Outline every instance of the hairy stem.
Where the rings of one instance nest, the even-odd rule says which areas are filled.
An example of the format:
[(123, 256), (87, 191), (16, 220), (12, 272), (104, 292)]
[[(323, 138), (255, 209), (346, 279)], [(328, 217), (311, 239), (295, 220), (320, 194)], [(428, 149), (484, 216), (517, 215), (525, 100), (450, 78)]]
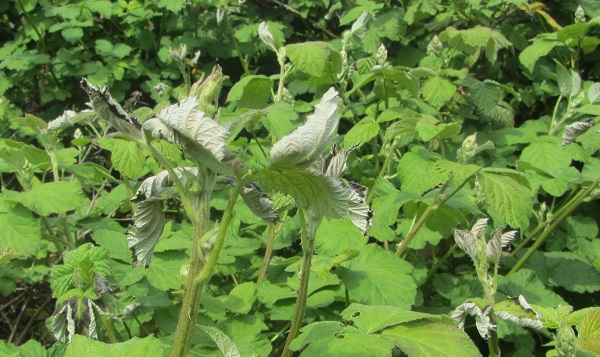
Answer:
[(282, 357), (291, 357), (293, 353), (290, 347), (291, 343), (298, 335), (303, 321), (308, 294), (308, 287), (310, 276), (310, 271), (314, 247), (314, 237), (308, 237), (307, 234), (306, 224), (303, 210), (299, 209), (298, 212), (301, 224), (301, 237), (303, 253), (303, 261), (300, 276), (300, 282), (294, 315), (292, 320), (291, 325), (282, 355)]

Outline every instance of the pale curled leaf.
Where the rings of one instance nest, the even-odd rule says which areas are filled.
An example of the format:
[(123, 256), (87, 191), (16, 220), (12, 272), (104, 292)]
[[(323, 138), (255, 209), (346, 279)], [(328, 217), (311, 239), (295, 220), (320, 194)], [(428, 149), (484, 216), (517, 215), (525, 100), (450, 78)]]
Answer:
[(110, 94), (107, 87), (100, 88), (100, 87), (92, 85), (88, 80), (82, 77), (81, 85), (84, 90), (89, 96), (91, 105), (92, 107), (99, 117), (106, 121), (121, 133), (131, 138), (136, 139), (142, 138), (140, 130), (142, 126), (140, 122), (134, 117), (128, 114)]
[(51, 131), (64, 129), (73, 125), (73, 124), (70, 119), (77, 115), (76, 111), (66, 110), (64, 113), (55, 119), (48, 122), (48, 126), (46, 130)]
[(246, 184), (241, 192), (241, 195), (247, 205), (253, 213), (263, 220), (269, 223), (274, 223), (278, 222), (280, 217), (273, 209), (274, 204), (270, 197), (260, 189), (260, 187), (255, 184)]
[(485, 218), (478, 220), (473, 226), (471, 230), (474, 236), (478, 237), (481, 233), (482, 235), (484, 231), (487, 226), (489, 220), (488, 218)]
[(294, 165), (305, 167), (309, 166), (319, 158), (323, 152), (330, 144), (335, 134), (338, 122), (338, 116), (337, 112), (339, 99), (337, 91), (332, 87), (323, 96), (320, 102), (315, 107), (315, 112), (307, 117), (306, 123), (274, 144), (270, 151), (270, 160), (272, 165), (279, 163), (287, 165)]
[(261, 40), (269, 47), (276, 51), (276, 47), (275, 45), (273, 36), (269, 29), (268, 25), (265, 21), (261, 22), (261, 23), (258, 28), (258, 33)]
[(198, 326), (201, 330), (208, 334), (218, 347), (224, 357), (239, 357), (240, 353), (234, 342), (223, 332), (215, 327), (207, 326)]
[(187, 138), (199, 145), (208, 150), (219, 160), (223, 159), (227, 136), (227, 130), (216, 122), (197, 109), (198, 103), (196, 97), (191, 97), (180, 103), (168, 106), (159, 113), (156, 118), (151, 119), (144, 123), (144, 130), (151, 132), (153, 137), (158, 138), (164, 138), (168, 141), (185, 147), (185, 141), (183, 137)]
[(477, 239), (475, 235), (471, 231), (465, 230), (455, 230), (454, 237), (456, 242), (459, 248), (460, 248), (475, 261), (477, 257)]
[(563, 146), (567, 145), (571, 143), (578, 137), (586, 132), (594, 125), (594, 119), (589, 119), (586, 121), (580, 122), (576, 122), (566, 126), (565, 131), (562, 136), (563, 140), (561, 144)]
[(372, 225), (373, 212), (371, 210), (369, 206), (366, 202), (366, 187), (353, 182), (349, 182), (348, 192), (349, 190), (349, 198), (348, 209), (352, 223), (356, 226), (365, 234)]
[(127, 232), (128, 247), (133, 250), (137, 261), (137, 265), (142, 266), (146, 266), (150, 265), (153, 251), (156, 244), (163, 231), (165, 223), (165, 218), (163, 212), (163, 203), (159, 200), (148, 200), (138, 203), (136, 212), (134, 216), (134, 229)]
[(494, 313), (495, 315), (504, 320), (510, 321), (521, 326), (540, 329), (545, 327), (541, 321), (542, 315), (534, 311), (521, 294), (518, 297), (509, 299), (496, 305)]
[(464, 330), (464, 326), (467, 315), (475, 316), (477, 329), (481, 337), (487, 340), (489, 337), (489, 332), (496, 329), (496, 326), (492, 324), (489, 315), (490, 309), (480, 309), (475, 303), (471, 302), (467, 302), (462, 304), (456, 308), (451, 317), (455, 320), (461, 330)]
[(508, 231), (510, 232), (503, 233), (501, 237), (501, 241), (502, 245), (503, 248), (508, 246), (514, 239), (516, 237), (517, 231)]
[(502, 228), (497, 228), (492, 234), (491, 239), (487, 242), (486, 249), (486, 254), (488, 261), (493, 262), (498, 262), (501, 256), (502, 252)]
[[(173, 187), (174, 183), (168, 172), (165, 170), (154, 176), (146, 178), (142, 183), (131, 200), (133, 202), (137, 202), (145, 200), (152, 201), (159, 200), (163, 200), (174, 196), (175, 192)], [(175, 174), (185, 187), (186, 187), (189, 181), (193, 181), (197, 173), (197, 168), (186, 168), (180, 167), (174, 169)]]

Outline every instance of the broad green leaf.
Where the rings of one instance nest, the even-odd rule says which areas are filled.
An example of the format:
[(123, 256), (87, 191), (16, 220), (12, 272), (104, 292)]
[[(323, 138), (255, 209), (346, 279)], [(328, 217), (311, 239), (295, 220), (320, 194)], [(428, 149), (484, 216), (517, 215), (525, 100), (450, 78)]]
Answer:
[(539, 277), (542, 282), (546, 281), (555, 286), (558, 286), (570, 291), (581, 293), (588, 292), (595, 292), (600, 290), (600, 273), (582, 257), (577, 254), (569, 252), (545, 252), (543, 253), (537, 253), (528, 260), (524, 266), (537, 272)]
[(239, 314), (247, 314), (251, 309), (253, 304), (256, 299), (256, 288), (254, 282), (246, 282), (238, 285), (233, 289), (231, 291), (227, 297), (227, 309), (234, 313)]
[(0, 212), (0, 226), (2, 229), (0, 232), (0, 246), (4, 247), (8, 247), (15, 251), (17, 254), (34, 255), (47, 244), (42, 239), (40, 228), (40, 222), (33, 217), (30, 211), (22, 206), (15, 206), (7, 212)]
[(557, 46), (563, 45), (555, 39), (551, 38), (538, 38), (534, 39), (533, 43), (526, 48), (520, 53), (519, 58), (520, 61), (523, 65), (529, 72), (533, 72), (535, 65), (539, 59), (539, 58), (547, 55)]
[(571, 163), (571, 155), (562, 147), (556, 144), (545, 142), (534, 142), (525, 148), (521, 154), (520, 163), (525, 169), (530, 167), (540, 172), (546, 173), (555, 177), (560, 176), (561, 172), (567, 169)]
[(344, 147), (348, 149), (356, 145), (363, 146), (361, 145), (365, 144), (373, 138), (376, 137), (379, 131), (379, 124), (375, 122), (371, 116), (367, 118), (362, 120), (351, 128), (346, 134), (344, 138)]
[(581, 322), (578, 326), (579, 335), (576, 341), (576, 346), (580, 349), (592, 352), (596, 355), (600, 355), (600, 309), (594, 309), (586, 314)]
[(145, 270), (145, 274), (151, 285), (161, 290), (180, 289), (182, 285), (182, 282), (180, 278), (180, 272), (181, 264), (177, 261), (156, 261)]
[(111, 159), (115, 169), (125, 176), (134, 179), (140, 178), (142, 176), (146, 173), (146, 165), (145, 154), (137, 142), (113, 138), (102, 138), (98, 140), (98, 144), (105, 149), (111, 151)]
[(423, 97), (428, 103), (437, 108), (439, 108), (447, 102), (456, 93), (457, 88), (452, 82), (447, 79), (442, 77), (437, 76), (426, 80), (422, 87), (422, 93)]
[(153, 336), (149, 336), (143, 339), (136, 337), (124, 342), (108, 344), (79, 335), (75, 335), (66, 350), (65, 357), (97, 356), (116, 357), (120, 357), (124, 356), (133, 357), (161, 356), (165, 351), (160, 341)]
[(341, 268), (337, 272), (348, 290), (351, 300), (371, 305), (385, 305), (406, 308), (410, 308), (416, 295), (416, 287), (410, 275), (413, 267), (393, 254), (385, 251), (376, 245), (366, 245), (358, 257), (347, 263), (343, 263)]
[(490, 204), (489, 208), (509, 225), (512, 227), (526, 229), (529, 224), (529, 217), (533, 214), (532, 205), (532, 194), (530, 190), (519, 182), (509, 176), (488, 172), (480, 172), (480, 181), (486, 197)]
[(214, 327), (208, 326), (196, 326), (201, 330), (210, 336), (217, 346), (222, 353), (224, 357), (237, 357), (241, 356), (240, 353), (235, 344), (227, 335), (220, 330)]
[(498, 290), (507, 295), (508, 296), (514, 296), (523, 295), (529, 303), (545, 306), (550, 306), (567, 305), (567, 303), (557, 294), (550, 290), (548, 290), (540, 280), (534, 271), (527, 269), (522, 269), (506, 277), (502, 276), (498, 276)]
[(96, 243), (102, 247), (107, 250), (111, 258), (118, 259), (128, 263), (131, 263), (132, 260), (131, 253), (128, 248), (127, 241), (125, 234), (121, 232), (114, 231), (103, 229), (105, 230), (95, 230), (92, 234), (92, 238)]
[(365, 334), (372, 334), (383, 330), (389, 327), (404, 323), (427, 318), (441, 318), (441, 316), (407, 310), (401, 308), (388, 306), (370, 306), (353, 303), (341, 313), (342, 318), (348, 321), (352, 321), (355, 327)]
[(197, 109), (198, 101), (196, 97), (191, 97), (178, 104), (171, 105), (162, 110), (155, 118), (149, 120), (144, 123), (144, 131), (149, 131), (153, 137), (158, 139), (163, 138), (170, 142), (180, 145), (184, 150), (189, 149), (185, 139), (189, 139), (194, 143), (209, 151), (219, 161), (223, 159), (227, 136), (228, 136), (227, 129), (221, 126), (216, 122), (204, 113)]
[(460, 330), (452, 321), (443, 322), (426, 320), (419, 320), (389, 328), (382, 332), (382, 336), (393, 339), (403, 352), (409, 356), (432, 357), (444, 356), (453, 357), (481, 356), (481, 354), (473, 342), (465, 332)]
[(253, 354), (261, 356), (268, 356), (272, 349), (271, 344), (267, 336), (263, 331), (267, 330), (267, 327), (263, 321), (265, 318), (260, 314), (251, 314), (247, 315), (237, 316), (229, 320), (218, 326), (226, 334), (230, 337), (237, 347), (241, 356), (249, 356)]
[(556, 61), (556, 67), (557, 79), (560, 92), (560, 95), (567, 98), (571, 97), (572, 94), (578, 94), (573, 92), (573, 85), (570, 73), (560, 62)]
[(334, 220), (324, 220), (318, 228), (315, 237), (315, 251), (319, 254), (324, 254), (330, 256), (334, 256), (342, 254), (349, 250), (360, 250), (367, 244), (367, 239), (356, 226), (347, 220), (336, 219)]
[(319, 158), (330, 145), (338, 125), (338, 113), (337, 115), (339, 97), (335, 89), (331, 88), (323, 95), (320, 101), (315, 107), (315, 112), (307, 117), (306, 123), (274, 144), (270, 151), (271, 166), (281, 162), (290, 165), (307, 166)]
[(405, 13), (403, 9), (399, 8), (390, 8), (386, 11), (379, 13), (367, 30), (361, 42), (363, 48), (366, 52), (371, 54), (375, 53), (381, 44), (384, 37), (394, 41), (399, 41), (406, 30), (406, 25), (403, 20)]
[(227, 101), (238, 101), (237, 105), (239, 108), (260, 109), (264, 108), (272, 97), (272, 85), (270, 79), (263, 75), (250, 75), (243, 78), (234, 85), (229, 92), (227, 97)]
[(157, 4), (158, 8), (164, 8), (169, 11), (175, 13), (177, 13), (183, 9), (186, 4), (185, 0), (159, 0)]
[(272, 283), (267, 280), (262, 280), (260, 283), (256, 284), (256, 293), (258, 300), (270, 308), (274, 305), (277, 301), (285, 299), (293, 299), (295, 300), (297, 296), (292, 289), (287, 286), (283, 286), (276, 285)]
[(76, 42), (82, 38), (84, 34), (82, 29), (77, 27), (72, 27), (74, 28), (67, 28), (61, 31), (61, 34), (66, 41), (72, 44), (76, 43)]
[(433, 167), (433, 162), (429, 160), (432, 156), (431, 154), (422, 151), (418, 152), (408, 152), (399, 160), (397, 168), (398, 177), (400, 178), (402, 191), (408, 192), (420, 195), (441, 183), (441, 176)]
[(343, 325), (341, 326), (339, 322), (327, 321), (323, 322), (315, 322), (301, 329), (301, 334), (292, 343), (290, 347), (294, 350), (302, 350), (300, 356), (330, 356), (334, 357), (357, 356), (385, 356), (390, 355), (394, 346), (393, 342), (376, 334), (374, 335), (367, 335), (357, 329), (356, 327)]
[(285, 53), (295, 67), (299, 70), (315, 77), (321, 77), (325, 69), (331, 51), (327, 42), (305, 42), (296, 44), (292, 44), (285, 46)]
[(295, 122), (298, 118), (297, 114), (289, 103), (281, 101), (266, 107), (267, 114), (262, 121), (272, 135), (277, 139), (279, 139), (293, 131), (296, 126)]
[(43, 216), (47, 216), (51, 214), (61, 214), (76, 209), (83, 201), (82, 189), (78, 182), (57, 181), (55, 182), (44, 183), (35, 187), (28, 191), (20, 192), (10, 197), (11, 200), (21, 203), (31, 210)]
[(17, 346), (11, 343), (7, 343), (4, 341), (0, 341), (0, 352), (3, 356), (30, 357), (48, 357), (49, 355), (45, 348), (37, 340), (31, 339), (19, 346)]

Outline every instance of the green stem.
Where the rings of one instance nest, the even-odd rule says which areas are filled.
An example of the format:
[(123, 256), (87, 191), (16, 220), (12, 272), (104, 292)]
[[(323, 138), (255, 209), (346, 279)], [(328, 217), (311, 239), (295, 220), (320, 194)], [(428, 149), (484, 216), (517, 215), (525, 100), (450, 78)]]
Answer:
[(176, 331), (172, 350), (170, 356), (184, 357), (189, 355), (189, 351), (191, 340), (196, 328), (196, 323), (202, 290), (204, 286), (210, 279), (215, 270), (219, 254), (224, 242), (228, 225), (231, 221), (233, 209), (243, 184), (239, 183), (236, 187), (234, 193), (230, 199), (224, 212), (223, 217), (217, 237), (208, 260), (204, 262), (201, 250), (201, 239), (207, 232), (209, 217), (209, 204), (211, 191), (202, 189), (198, 203), (198, 216), (194, 225), (194, 237), (192, 253), (190, 260), (190, 266), (184, 292), (184, 297)]
[[(490, 335), (488, 340), (489, 356), (492, 357), (499, 357), (500, 355), (499, 341), (497, 331), (493, 329), (489, 331)], [(490, 314), (490, 323), (494, 325), (496, 325), (496, 321), (495, 316), (492, 315), (494, 314)]]
[(452, 256), (454, 252), (457, 248), (458, 247), (456, 243), (454, 243), (450, 249), (445, 253), (443, 257), (438, 260), (432, 267), (429, 272), (427, 276), (426, 281), (430, 281), (432, 280), (437, 270)]
[(508, 276), (519, 270), (525, 263), (537, 250), (545, 241), (552, 232), (559, 226), (561, 222), (571, 214), (583, 201), (600, 183), (600, 177), (595, 181), (586, 189), (582, 191), (579, 195), (575, 196), (572, 202), (561, 210), (561, 214), (557, 216), (549, 227), (540, 236), (534, 243), (512, 268), (507, 275)]
[(270, 223), (269, 226), (269, 230), (266, 249), (262, 264), (260, 270), (259, 275), (257, 279), (257, 284), (264, 278), (272, 253), (272, 251), (277, 234), (276, 233), (276, 228), (275, 224)]
[[(277, 94), (274, 102), (278, 102), (282, 100), (284, 88), (285, 78), (286, 74), (285, 65), (285, 61), (282, 61), (278, 64), (280, 64), (280, 74), (279, 78)], [(279, 53), (277, 53), (277, 54), (279, 58)]]
[(243, 57), (242, 52), (229, 21), (229, 17), (227, 13), (225, 13), (224, 16), (225, 25), (226, 25), (230, 39), (234, 45), (235, 48), (239, 59), (242, 65), (245, 75), (250, 75), (251, 73), (249, 69), (248, 65), (246, 61)]
[[(387, 168), (390, 162), (392, 152), (392, 148), (390, 144), (390, 148), (386, 151), (386, 156), (382, 165), (379, 171), (379, 173), (375, 181), (382, 177), (387, 170)], [(373, 198), (375, 190), (371, 190), (367, 198), (366, 203), (370, 204)]]
[(555, 134), (556, 126), (556, 117), (559, 105), (563, 97), (561, 94), (558, 98), (554, 108), (552, 117), (550, 131), (549, 130), (549, 135), (552, 136)]
[(298, 335), (303, 321), (308, 294), (308, 287), (310, 276), (310, 271), (314, 247), (314, 237), (307, 237), (306, 223), (304, 216), (304, 212), (302, 209), (298, 209), (301, 225), (301, 238), (303, 253), (303, 262), (300, 274), (300, 282), (294, 315), (292, 320), (291, 325), (282, 355), (282, 357), (292, 357), (293, 352), (290, 348), (291, 343)]

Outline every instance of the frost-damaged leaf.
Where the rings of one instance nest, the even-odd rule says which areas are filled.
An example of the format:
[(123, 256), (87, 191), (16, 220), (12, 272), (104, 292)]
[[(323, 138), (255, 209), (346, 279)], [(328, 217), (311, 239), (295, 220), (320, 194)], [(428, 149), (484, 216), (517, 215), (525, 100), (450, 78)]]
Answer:
[(583, 134), (594, 125), (594, 120), (591, 118), (586, 121), (580, 122), (576, 122), (565, 127), (565, 131), (562, 136), (563, 140), (561, 144), (563, 146), (567, 145), (571, 143), (578, 137)]
[(163, 213), (163, 205), (162, 201), (156, 200), (147, 200), (139, 203), (136, 208), (136, 212), (133, 218), (135, 222), (134, 226), (134, 230), (128, 232), (127, 236), (128, 246), (135, 254), (137, 261), (137, 265), (142, 266), (149, 266), (154, 248), (164, 228), (165, 220)]
[(325, 149), (330, 145), (337, 128), (338, 120), (337, 112), (339, 99), (337, 91), (331, 87), (323, 96), (320, 102), (315, 107), (315, 112), (307, 117), (306, 123), (274, 144), (270, 151), (271, 166), (278, 164), (289, 165), (295, 165), (303, 167), (309, 166), (320, 157)]
[(356, 226), (365, 234), (372, 224), (373, 213), (366, 201), (366, 196), (367, 188), (361, 185), (349, 181), (348, 184), (349, 199), (348, 208), (352, 223)]
[(48, 123), (47, 130), (50, 131), (59, 130), (64, 129), (73, 125), (71, 121), (71, 119), (77, 115), (77, 112), (69, 110), (66, 110), (64, 113), (55, 119), (49, 122)]
[(151, 119), (144, 123), (144, 130), (151, 132), (152, 136), (157, 139), (164, 138), (173, 143), (180, 145), (185, 148), (187, 143), (183, 138), (188, 138), (197, 144), (210, 151), (215, 158), (222, 160), (224, 156), (224, 150), (228, 133), (226, 129), (210, 118), (204, 113), (197, 109), (198, 103), (196, 97), (191, 97), (180, 103), (168, 106), (159, 113), (156, 118)]
[(278, 222), (280, 217), (273, 209), (273, 202), (269, 196), (260, 189), (260, 187), (255, 184), (246, 184), (242, 190), (241, 195), (247, 205), (253, 213), (263, 220), (269, 223), (274, 223)]
[(240, 353), (237, 347), (233, 341), (223, 332), (215, 327), (207, 326), (198, 326), (201, 330), (208, 334), (218, 347), (224, 357), (239, 357)]
[(514, 298), (509, 298), (501, 303), (497, 303), (494, 307), (494, 314), (500, 318), (525, 327), (540, 329), (544, 327), (540, 319), (542, 316), (533, 310), (522, 295)]
[(92, 85), (87, 79), (82, 78), (81, 85), (84, 90), (89, 96), (92, 107), (100, 117), (107, 122), (121, 133), (133, 139), (141, 139), (141, 123), (134, 117), (128, 114), (110, 94), (107, 87), (100, 88), (100, 87)]
[(451, 316), (455, 321), (460, 329), (464, 331), (464, 326), (467, 315), (475, 316), (477, 329), (481, 337), (487, 340), (489, 337), (489, 331), (496, 329), (496, 326), (492, 324), (489, 315), (490, 310), (488, 306), (488, 308), (480, 309), (475, 303), (471, 302), (466, 302), (457, 307)]
[(275, 45), (274, 38), (272, 34), (269, 29), (268, 23), (264, 21), (259, 25), (258, 29), (258, 33), (261, 40), (269, 47), (276, 51), (277, 49)]
[(465, 230), (455, 230), (454, 237), (456, 242), (459, 248), (460, 248), (475, 261), (477, 257), (477, 239), (475, 235), (471, 231)]

